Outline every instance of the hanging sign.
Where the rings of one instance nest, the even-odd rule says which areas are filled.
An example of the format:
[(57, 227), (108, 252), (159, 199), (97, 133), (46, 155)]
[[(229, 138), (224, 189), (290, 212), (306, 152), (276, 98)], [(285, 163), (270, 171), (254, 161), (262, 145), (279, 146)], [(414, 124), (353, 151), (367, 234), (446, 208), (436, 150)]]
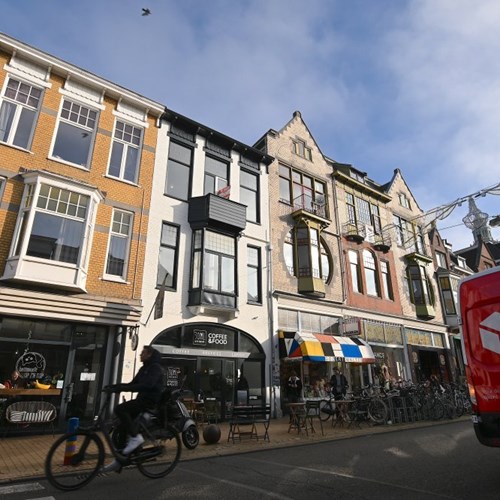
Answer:
[(46, 361), (44, 357), (40, 353), (28, 351), (27, 350), (16, 362), (15, 368), (21, 375), (25, 380), (32, 380), (41, 379), (45, 375)]

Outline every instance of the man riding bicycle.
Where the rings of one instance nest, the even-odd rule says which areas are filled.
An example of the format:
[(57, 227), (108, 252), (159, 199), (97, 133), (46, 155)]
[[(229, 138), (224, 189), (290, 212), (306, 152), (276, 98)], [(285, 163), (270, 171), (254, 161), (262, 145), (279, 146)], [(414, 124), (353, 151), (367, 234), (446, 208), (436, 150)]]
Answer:
[[(119, 430), (119, 435), (128, 437), (126, 445), (121, 452), (124, 455), (129, 455), (144, 442), (144, 438), (138, 431), (137, 417), (146, 410), (155, 408), (160, 400), (164, 389), (164, 372), (160, 363), (161, 357), (160, 352), (150, 346), (144, 346), (140, 355), (140, 359), (143, 365), (130, 383), (126, 384), (118, 384), (107, 387), (112, 392), (138, 392), (137, 398), (121, 403), (115, 408), (114, 413), (120, 419)], [(116, 460), (103, 469), (107, 472), (121, 469), (121, 464)]]

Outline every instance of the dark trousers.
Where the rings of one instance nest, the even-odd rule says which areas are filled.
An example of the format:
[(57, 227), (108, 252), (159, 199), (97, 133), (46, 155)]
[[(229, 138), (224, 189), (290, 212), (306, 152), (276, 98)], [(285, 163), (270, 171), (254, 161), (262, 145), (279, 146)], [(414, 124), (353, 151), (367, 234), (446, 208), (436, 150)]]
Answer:
[(116, 407), (114, 411), (120, 422), (119, 428), (122, 436), (129, 435), (136, 436), (138, 432), (138, 426), (136, 420), (137, 416), (148, 408), (144, 403), (136, 400), (131, 400), (120, 404)]

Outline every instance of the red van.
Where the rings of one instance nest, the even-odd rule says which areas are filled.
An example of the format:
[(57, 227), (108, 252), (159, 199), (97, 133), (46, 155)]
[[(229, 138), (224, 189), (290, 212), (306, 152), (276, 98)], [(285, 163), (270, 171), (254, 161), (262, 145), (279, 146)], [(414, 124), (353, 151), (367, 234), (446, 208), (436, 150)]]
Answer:
[(463, 350), (465, 359), (467, 379), (473, 408), (473, 422), (477, 438), (483, 444), (489, 446), (500, 447), (500, 267), (496, 267), (463, 279), (460, 283), (459, 290), (459, 303), (460, 307)]

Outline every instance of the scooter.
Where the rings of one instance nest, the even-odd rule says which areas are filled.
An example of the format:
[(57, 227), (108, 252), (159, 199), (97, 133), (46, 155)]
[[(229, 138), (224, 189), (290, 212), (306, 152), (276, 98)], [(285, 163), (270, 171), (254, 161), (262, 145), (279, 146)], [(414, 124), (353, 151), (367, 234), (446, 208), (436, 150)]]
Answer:
[(183, 382), (181, 387), (172, 391), (167, 408), (167, 421), (175, 426), (181, 434), (182, 441), (185, 447), (191, 450), (196, 448), (199, 443), (199, 433), (195, 423), (182, 400), (183, 395), (186, 395), (188, 391), (183, 391)]

